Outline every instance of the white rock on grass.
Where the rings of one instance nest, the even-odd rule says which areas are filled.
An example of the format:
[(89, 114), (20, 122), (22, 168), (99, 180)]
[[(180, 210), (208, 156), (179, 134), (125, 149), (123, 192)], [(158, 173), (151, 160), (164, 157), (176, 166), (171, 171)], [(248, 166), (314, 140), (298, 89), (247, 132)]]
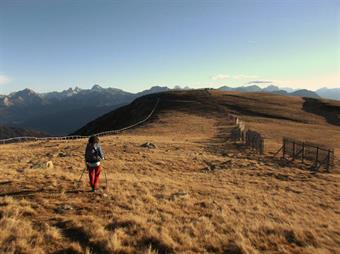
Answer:
[(189, 194), (185, 192), (175, 192), (177, 193), (173, 193), (170, 197), (170, 200), (175, 201), (179, 199), (184, 199), (189, 198)]
[(53, 169), (54, 167), (54, 166), (52, 161), (48, 161), (46, 164), (46, 168), (49, 169)]
[(151, 149), (155, 149), (156, 147), (156, 145), (150, 142), (147, 142), (141, 145), (141, 147), (143, 147)]

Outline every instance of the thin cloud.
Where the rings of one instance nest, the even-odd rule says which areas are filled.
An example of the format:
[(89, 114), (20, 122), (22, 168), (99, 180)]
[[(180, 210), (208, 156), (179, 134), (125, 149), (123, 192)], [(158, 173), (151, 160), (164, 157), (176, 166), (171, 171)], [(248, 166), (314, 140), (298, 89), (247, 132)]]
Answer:
[(274, 83), (272, 81), (260, 80), (253, 80), (255, 81), (250, 81), (246, 84), (254, 84), (252, 83), (259, 84), (269, 84)]
[(11, 80), (9, 77), (3, 74), (0, 74), (0, 85), (6, 84), (10, 82)]
[(230, 79), (234, 80), (238, 80), (253, 79), (258, 78), (258, 76), (254, 75), (240, 74), (234, 75), (222, 74), (219, 74), (212, 76), (212, 80), (218, 81)]
[(225, 80), (230, 78), (232, 76), (225, 74), (218, 74), (216, 75), (215, 75), (211, 77), (213, 81), (214, 80)]
[(240, 75), (235, 75), (234, 74), (233, 79), (241, 80), (242, 79), (251, 79), (258, 78), (258, 76), (254, 75), (238, 74)]

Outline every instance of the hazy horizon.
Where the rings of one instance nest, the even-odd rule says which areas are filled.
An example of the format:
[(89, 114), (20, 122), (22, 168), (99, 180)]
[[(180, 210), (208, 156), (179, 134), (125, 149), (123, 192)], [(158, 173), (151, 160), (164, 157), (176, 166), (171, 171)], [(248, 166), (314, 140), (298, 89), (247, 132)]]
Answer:
[(306, 89), (314, 92), (318, 90), (319, 89), (325, 88), (330, 89), (340, 89), (340, 87), (331, 88), (325, 87), (321, 87), (315, 90), (305, 88), (297, 87), (287, 87), (279, 86), (275, 84), (267, 83), (263, 84), (255, 83), (245, 83), (247, 84), (237, 85), (228, 84), (223, 85), (223, 84), (216, 87), (209, 86), (203, 87), (198, 87), (194, 88), (189, 86), (181, 86), (177, 85), (173, 86), (157, 85), (157, 84), (148, 86), (137, 91), (130, 91), (126, 89), (112, 86), (109, 85), (95, 84), (86, 87), (82, 86), (71, 86), (67, 88), (56, 89), (48, 90), (36, 90), (29, 87), (25, 87), (19, 90), (13, 91), (6, 94), (1, 94), (0, 92), (0, 95), (7, 96), (12, 93), (13, 93), (27, 89), (33, 90), (35, 92), (41, 94), (46, 93), (57, 92), (61, 92), (70, 89), (81, 88), (79, 89), (86, 90), (91, 89), (94, 85), (98, 85), (103, 88), (108, 89), (106, 88), (111, 88), (120, 89), (126, 92), (135, 93), (141, 92), (149, 89), (153, 87), (166, 87), (170, 89), (175, 89), (178, 87), (181, 89), (203, 89), (208, 88), (217, 89), (221, 87), (226, 86), (233, 88), (244, 87), (255, 85), (258, 86), (263, 89), (271, 85), (277, 86), (283, 90), (291, 90), (298, 91), (296, 90)]
[[(266, 1), (256, 0), (226, 1), (134, 1), (130, 0), (124, 1), (72, 1), (68, 0), (52, 1), (33, 0), (27, 1), (17, 1), (1, 0), (0, 5), (0, 94), (6, 94), (26, 88), (39, 92), (60, 91), (73, 87), (89, 88), (96, 84), (106, 87), (113, 87), (132, 92), (138, 92), (156, 86), (201, 88), (206, 87), (216, 88), (225, 85), (233, 87), (245, 85), (251, 81), (270, 82), (280, 87), (315, 90), (322, 87), (340, 88), (340, 2), (336, 0)], [(266, 82), (258, 85), (267, 86)]]

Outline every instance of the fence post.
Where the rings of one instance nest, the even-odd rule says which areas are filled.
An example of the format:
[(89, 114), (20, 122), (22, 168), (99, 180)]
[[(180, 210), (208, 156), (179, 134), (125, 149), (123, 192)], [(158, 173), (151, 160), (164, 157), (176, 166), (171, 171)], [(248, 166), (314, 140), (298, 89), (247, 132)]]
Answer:
[(283, 140), (283, 157), (285, 160), (285, 155), (286, 145), (286, 141), (284, 137)]
[(330, 149), (328, 149), (327, 164), (327, 170), (329, 173), (330, 169), (331, 157), (331, 153)]
[(305, 149), (305, 144), (303, 141), (302, 145), (302, 149), (301, 162), (304, 163), (304, 159)]
[(316, 155), (315, 162), (316, 167), (318, 163), (319, 152), (319, 148), (317, 145)]

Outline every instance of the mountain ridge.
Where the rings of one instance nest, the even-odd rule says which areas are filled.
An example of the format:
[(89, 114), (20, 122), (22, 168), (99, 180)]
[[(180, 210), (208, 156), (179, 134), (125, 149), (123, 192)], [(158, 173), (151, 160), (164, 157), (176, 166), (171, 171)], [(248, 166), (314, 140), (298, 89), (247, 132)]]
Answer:
[(52, 135), (65, 135), (77, 129), (91, 120), (110, 111), (129, 103), (140, 96), (152, 93), (170, 90), (166, 87), (154, 86), (147, 90), (134, 94), (115, 88), (104, 88), (98, 85), (94, 85), (91, 89), (70, 88), (61, 92), (37, 93), (30, 89), (26, 89), (6, 95), (0, 96), (0, 124), (21, 128), (29, 128), (49, 133)]
[(243, 86), (232, 88), (234, 87), (223, 86), (219, 87), (218, 90), (225, 91), (229, 91), (250, 92), (262, 92), (271, 93), (290, 96), (297, 96), (306, 97), (317, 98), (321, 98), (321, 96), (317, 94), (317, 93), (307, 89), (299, 89), (292, 91), (287, 91), (275, 85), (268, 85), (267, 87), (261, 88), (260, 86), (256, 85), (252, 84), (254, 85)]
[(24, 137), (24, 136), (29, 137), (45, 137), (49, 136), (48, 134), (41, 132), (33, 130), (20, 128), (11, 127), (5, 126), (1, 126), (0, 124), (0, 139), (5, 139), (17, 137), (21, 136)]
[[(37, 130), (52, 135), (66, 135), (78, 129), (93, 120), (120, 107), (128, 104), (137, 98), (146, 95), (165, 91), (184, 90), (192, 90), (186, 86), (184, 89), (177, 87), (171, 89), (165, 86), (154, 86), (149, 89), (136, 93), (132, 93), (116, 88), (104, 88), (97, 84), (88, 89), (83, 89), (76, 87), (67, 89), (60, 92), (38, 93), (28, 88), (8, 95), (0, 95), (0, 124), (20, 128)], [(271, 84), (263, 88), (255, 84), (233, 88), (232, 87), (222, 86), (218, 90), (226, 91), (255, 92), (276, 94), (281, 95), (298, 96), (316, 98), (320, 98), (315, 92), (303, 89), (288, 92), (275, 85)], [(332, 91), (332, 95), (336, 95), (336, 91), (340, 89), (333, 89), (323, 88), (319, 90), (327, 96), (328, 91)]]

